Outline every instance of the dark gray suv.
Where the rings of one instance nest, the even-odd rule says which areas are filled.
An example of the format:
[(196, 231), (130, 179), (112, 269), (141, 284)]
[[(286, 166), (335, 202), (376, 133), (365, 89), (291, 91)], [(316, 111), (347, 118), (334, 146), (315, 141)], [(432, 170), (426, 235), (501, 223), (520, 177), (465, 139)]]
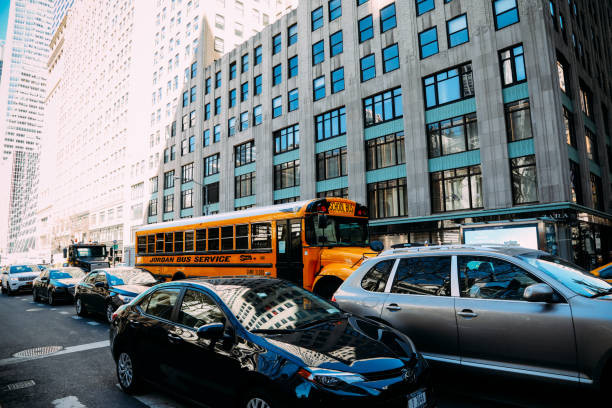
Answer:
[(571, 264), (544, 252), (517, 247), (456, 245), (405, 249), (387, 251), (367, 261), (344, 282), (333, 298), (344, 310), (387, 323), (408, 335), (426, 358), (433, 361), (509, 373), (591, 385), (612, 387), (612, 286)]

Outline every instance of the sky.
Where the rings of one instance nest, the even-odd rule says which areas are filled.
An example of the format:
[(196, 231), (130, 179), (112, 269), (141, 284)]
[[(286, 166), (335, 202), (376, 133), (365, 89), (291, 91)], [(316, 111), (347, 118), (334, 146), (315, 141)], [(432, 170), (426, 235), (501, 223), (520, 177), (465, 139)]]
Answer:
[(10, 0), (0, 0), (0, 40), (5, 40), (6, 38), (6, 31), (8, 23), (8, 19), (9, 9)]

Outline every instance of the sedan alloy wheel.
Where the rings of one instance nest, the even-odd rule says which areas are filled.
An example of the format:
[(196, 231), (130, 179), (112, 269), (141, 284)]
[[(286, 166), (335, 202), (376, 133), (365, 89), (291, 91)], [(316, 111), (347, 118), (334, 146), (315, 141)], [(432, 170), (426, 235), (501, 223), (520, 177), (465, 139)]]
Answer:
[(76, 300), (75, 306), (76, 312), (78, 316), (85, 316), (87, 313), (86, 309), (80, 297), (79, 296)]
[(48, 304), (52, 306), (56, 304), (56, 302), (54, 298), (53, 291), (49, 291), (48, 294)]
[(256, 397), (257, 398), (252, 398), (247, 402), (246, 407), (247, 408), (271, 408), (271, 405), (269, 404), (264, 400)]
[(115, 311), (111, 303), (108, 303), (106, 307), (106, 316), (108, 323), (111, 323), (112, 321), (112, 317)]
[(133, 380), (133, 365), (131, 359), (128, 353), (123, 352), (119, 357), (117, 364), (117, 371), (119, 378), (120, 383), (123, 387), (128, 389), (132, 386)]

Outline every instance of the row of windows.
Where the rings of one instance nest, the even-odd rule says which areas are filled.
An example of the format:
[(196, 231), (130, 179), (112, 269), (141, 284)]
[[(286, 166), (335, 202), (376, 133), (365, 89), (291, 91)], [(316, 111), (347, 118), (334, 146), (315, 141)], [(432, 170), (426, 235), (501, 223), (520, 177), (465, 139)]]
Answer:
[[(519, 22), (519, 17), (517, 0), (492, 0), (492, 9), (494, 16), (496, 30), (499, 30)], [(416, 0), (416, 6), (417, 16), (421, 15), (435, 9), (435, 0)], [(453, 0), (446, 0), (443, 2), (448, 3)]]
[(233, 225), (218, 227), (176, 232), (158, 233), (137, 237), (137, 249), (139, 254), (199, 252), (212, 251), (227, 251), (257, 249), (271, 249), (271, 223), (266, 221), (261, 223)]

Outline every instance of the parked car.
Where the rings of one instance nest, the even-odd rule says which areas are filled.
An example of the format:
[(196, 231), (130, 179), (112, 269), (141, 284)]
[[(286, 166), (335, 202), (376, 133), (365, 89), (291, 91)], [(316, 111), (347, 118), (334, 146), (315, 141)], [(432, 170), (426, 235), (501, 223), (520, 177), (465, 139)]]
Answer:
[(85, 316), (90, 313), (102, 314), (106, 316), (108, 322), (110, 322), (113, 313), (120, 306), (131, 301), (136, 296), (158, 283), (155, 277), (149, 272), (142, 269), (134, 268), (105, 268), (92, 271), (76, 286), (74, 295), (76, 312), (79, 316)]
[(118, 310), (110, 328), (111, 351), (116, 362), (119, 384), (127, 392), (132, 392), (145, 381), (164, 387), (192, 401), (202, 401), (215, 406), (264, 407), (383, 407), (429, 407), (435, 404), (431, 388), (428, 364), (415, 349), (410, 339), (396, 330), (371, 320), (356, 317), (341, 311), (331, 303), (289, 282), (270, 278), (244, 277), (238, 278), (196, 279), (168, 282), (151, 289)]
[(85, 277), (85, 273), (82, 269), (74, 267), (65, 267), (67, 268), (51, 269), (44, 270), (33, 282), (32, 297), (35, 302), (45, 299), (50, 305), (54, 305), (59, 301), (73, 302), (74, 290), (75, 285)]
[(32, 288), (32, 281), (42, 272), (37, 265), (26, 265), (10, 265), (2, 272), (2, 276), (0, 288), (3, 293), (7, 293), (9, 296), (20, 291), (30, 291)]
[(604, 265), (591, 271), (592, 274), (604, 280), (609, 283), (612, 283), (612, 263), (611, 263)]
[(574, 265), (544, 252), (516, 247), (494, 246), (461, 246), (457, 245), (386, 251), (379, 256), (366, 262), (341, 285), (333, 297), (343, 309), (387, 323), (409, 336), (427, 359), (438, 362), (506, 373), (612, 388), (612, 286)]

